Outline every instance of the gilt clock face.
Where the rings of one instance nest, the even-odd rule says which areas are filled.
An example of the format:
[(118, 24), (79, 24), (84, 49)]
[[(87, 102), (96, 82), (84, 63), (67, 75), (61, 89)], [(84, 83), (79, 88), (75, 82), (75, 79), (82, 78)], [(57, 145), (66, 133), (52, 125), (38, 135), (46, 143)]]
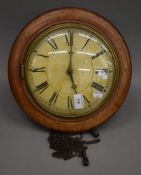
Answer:
[(117, 111), (124, 101), (130, 87), (131, 75), (131, 64), (129, 51), (123, 38), (117, 30), (109, 21), (93, 12), (78, 8), (61, 8), (44, 13), (31, 21), (20, 33), (14, 43), (10, 54), (8, 71), (9, 73), (9, 81), (14, 97), (21, 108), (32, 120), (45, 127), (65, 132), (82, 132), (98, 126), (106, 121)]
[(32, 42), (28, 52), (25, 58), (26, 62), (24, 71), (26, 84), (30, 93), (35, 100), (37, 104), (41, 106), (44, 110), (59, 116), (68, 117), (80, 117), (92, 112), (100, 108), (105, 102), (111, 93), (115, 84), (115, 80), (117, 75), (116, 60), (111, 48), (108, 44), (96, 31), (86, 27), (86, 26), (74, 24), (65, 24), (46, 30), (42, 33)]

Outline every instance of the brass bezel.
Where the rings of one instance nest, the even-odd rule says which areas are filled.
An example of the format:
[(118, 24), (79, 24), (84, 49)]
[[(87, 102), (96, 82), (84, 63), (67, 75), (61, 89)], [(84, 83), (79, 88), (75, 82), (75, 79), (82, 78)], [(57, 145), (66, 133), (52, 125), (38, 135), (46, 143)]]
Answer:
[[(27, 91), (28, 93), (31, 97), (33, 101), (37, 104), (41, 111), (43, 110), (46, 113), (50, 113), (51, 115), (55, 115), (55, 117), (63, 118), (67, 120), (69, 119), (71, 120), (87, 116), (89, 114), (97, 112), (106, 102), (110, 97), (113, 92), (114, 89), (116, 85), (118, 78), (118, 61), (117, 56), (113, 49), (113, 48), (112, 44), (111, 46), (107, 39), (101, 36), (99, 32), (95, 29), (93, 29), (85, 25), (82, 25), (78, 23), (63, 23), (52, 27), (45, 30), (37, 36), (34, 39), (31, 43), (25, 54), (24, 58), (23, 63), (25, 69), (24, 70), (24, 77), (25, 88), (27, 88)], [(82, 115), (72, 116), (66, 116), (60, 115), (54, 112), (54, 113), (49, 110), (47, 110), (41, 105), (36, 101), (31, 93), (27, 83), (26, 80), (26, 74), (25, 72), (26, 68), (25, 68), (27, 63), (26, 63), (29, 58), (31, 52), (35, 46), (36, 45), (38, 45), (42, 39), (50, 33), (51, 33), (59, 29), (64, 28), (68, 28), (66, 27), (78, 28), (76, 29), (81, 28), (87, 30), (91, 32), (100, 38), (105, 43), (108, 48), (109, 49), (114, 61), (115, 74), (113, 82), (113, 85), (109, 93), (105, 99), (104, 99), (100, 105), (98, 105), (96, 109), (92, 111), (86, 113)]]

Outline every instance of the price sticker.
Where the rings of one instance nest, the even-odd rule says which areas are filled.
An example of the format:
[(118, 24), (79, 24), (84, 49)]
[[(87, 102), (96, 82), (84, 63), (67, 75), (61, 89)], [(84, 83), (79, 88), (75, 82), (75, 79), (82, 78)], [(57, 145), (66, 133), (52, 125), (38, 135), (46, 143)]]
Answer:
[(95, 91), (97, 92), (93, 92), (93, 97), (99, 99), (101, 99), (103, 97), (103, 93), (99, 91)]
[(83, 94), (75, 94), (74, 97), (74, 105), (75, 109), (80, 109), (84, 108), (84, 99)]

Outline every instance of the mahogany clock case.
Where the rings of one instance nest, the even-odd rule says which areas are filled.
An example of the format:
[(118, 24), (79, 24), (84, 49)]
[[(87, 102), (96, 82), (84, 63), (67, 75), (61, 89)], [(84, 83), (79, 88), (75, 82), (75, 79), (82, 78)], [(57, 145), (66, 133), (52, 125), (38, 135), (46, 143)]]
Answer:
[[(14, 96), (17, 102), (23, 111), (33, 120), (39, 124), (45, 127), (50, 128), (57, 130), (71, 132), (78, 132), (90, 129), (95, 127), (101, 124), (109, 119), (119, 108), (122, 104), (126, 97), (130, 86), (131, 78), (131, 61), (129, 52), (126, 44), (121, 35), (118, 31), (109, 21), (97, 14), (83, 9), (77, 8), (63, 8), (61, 9), (57, 9), (43, 14), (32, 20), (20, 33), (14, 43), (11, 52), (9, 60), (9, 66), (8, 68), (10, 85)], [(102, 108), (93, 113), (89, 114), (84, 117), (73, 119), (64, 119), (53, 115), (42, 110), (31, 97), (26, 88), (24, 80), (21, 74), (21, 66), (23, 63), (25, 54), (34, 38), (36, 38), (40, 33), (49, 28), (64, 23), (73, 23), (82, 24), (94, 29), (109, 43), (112, 48), (117, 59), (118, 65), (118, 76), (117, 80), (116, 85), (111, 95), (107, 101)]]

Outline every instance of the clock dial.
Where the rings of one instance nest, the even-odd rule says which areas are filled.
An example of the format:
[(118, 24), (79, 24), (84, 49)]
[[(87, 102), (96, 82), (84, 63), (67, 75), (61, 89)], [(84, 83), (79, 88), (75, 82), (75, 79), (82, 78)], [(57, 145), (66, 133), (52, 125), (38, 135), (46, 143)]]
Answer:
[(95, 31), (91, 29), (84, 26), (69, 24), (65, 24), (45, 31), (34, 40), (31, 45), (26, 55), (25, 62), (25, 67), (24, 71), (26, 84), (31, 95), (38, 105), (48, 112), (59, 116), (68, 117), (80, 117), (97, 110), (103, 105), (104, 105), (105, 101), (110, 95), (114, 87), (117, 74), (116, 64), (116, 60), (114, 55), (111, 49), (106, 41)]

